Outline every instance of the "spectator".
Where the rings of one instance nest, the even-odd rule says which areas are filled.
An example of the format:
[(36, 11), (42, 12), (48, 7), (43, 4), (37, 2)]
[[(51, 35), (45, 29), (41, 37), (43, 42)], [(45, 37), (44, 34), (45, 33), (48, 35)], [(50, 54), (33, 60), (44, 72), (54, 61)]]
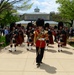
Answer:
[(4, 31), (4, 33), (6, 36), (9, 32), (7, 26)]

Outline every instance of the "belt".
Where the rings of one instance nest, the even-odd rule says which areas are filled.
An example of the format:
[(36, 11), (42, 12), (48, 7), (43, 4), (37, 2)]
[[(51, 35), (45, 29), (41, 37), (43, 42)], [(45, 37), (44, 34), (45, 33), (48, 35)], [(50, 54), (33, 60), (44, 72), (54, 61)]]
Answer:
[(44, 38), (40, 38), (37, 40), (41, 40), (44, 41), (46, 39)]

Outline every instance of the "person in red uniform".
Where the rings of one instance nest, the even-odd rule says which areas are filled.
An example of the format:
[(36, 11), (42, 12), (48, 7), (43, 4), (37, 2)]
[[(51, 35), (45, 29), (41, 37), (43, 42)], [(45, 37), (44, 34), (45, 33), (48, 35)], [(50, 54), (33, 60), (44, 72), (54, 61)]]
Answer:
[(36, 46), (36, 55), (37, 53), (36, 59), (37, 67), (39, 67), (42, 62), (42, 59), (43, 57), (46, 44), (45, 38), (44, 27), (43, 28), (44, 24), (44, 20), (42, 19), (38, 19), (36, 22), (37, 28), (38, 26), (37, 30), (34, 31), (34, 43)]

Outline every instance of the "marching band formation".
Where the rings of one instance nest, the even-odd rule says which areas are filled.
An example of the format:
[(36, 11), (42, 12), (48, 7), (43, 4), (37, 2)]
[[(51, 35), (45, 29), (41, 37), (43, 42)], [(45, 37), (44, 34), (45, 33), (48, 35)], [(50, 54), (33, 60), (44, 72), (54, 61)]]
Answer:
[(64, 27), (63, 22), (59, 22), (58, 25), (58, 26), (51, 27), (49, 24), (49, 23), (44, 24), (44, 20), (43, 19), (39, 19), (36, 21), (36, 25), (32, 24), (33, 23), (28, 23), (26, 28), (25, 29), (22, 25), (21, 27), (21, 24), (15, 25), (17, 24), (13, 23), (10, 25), (10, 32), (8, 36), (10, 40), (10, 47), (9, 51), (12, 52), (16, 51), (16, 48), (19, 44), (21, 47), (22, 43), (26, 40), (24, 40), (25, 36), (24, 34), (26, 34), (27, 38), (27, 43), (26, 41), (27, 45), (27, 48), (25, 49), (29, 50), (27, 51), (32, 50), (32, 46), (35, 46), (36, 48), (36, 59), (37, 67), (39, 67), (42, 62), (42, 60), (44, 53), (45, 48), (48, 49), (49, 44), (54, 44), (54, 42), (57, 42), (58, 44), (58, 50), (56, 51), (61, 52), (62, 51), (62, 47), (65, 46), (66, 46), (67, 40), (68, 36), (69, 38), (68, 33), (69, 33), (66, 27)]

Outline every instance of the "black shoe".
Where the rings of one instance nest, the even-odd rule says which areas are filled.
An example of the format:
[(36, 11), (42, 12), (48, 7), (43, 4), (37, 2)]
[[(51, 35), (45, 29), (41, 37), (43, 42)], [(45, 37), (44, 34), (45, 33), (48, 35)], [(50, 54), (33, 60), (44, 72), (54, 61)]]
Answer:
[(42, 64), (44, 62), (39, 62)]
[(60, 52), (60, 50), (57, 51)]
[(16, 50), (15, 51), (16, 53)]
[(29, 51), (29, 49), (26, 50)]
[(40, 67), (40, 63), (38, 63), (37, 66), (38, 69)]
[(9, 52), (12, 52), (10, 49)]
[(62, 50), (61, 51), (62, 53)]

